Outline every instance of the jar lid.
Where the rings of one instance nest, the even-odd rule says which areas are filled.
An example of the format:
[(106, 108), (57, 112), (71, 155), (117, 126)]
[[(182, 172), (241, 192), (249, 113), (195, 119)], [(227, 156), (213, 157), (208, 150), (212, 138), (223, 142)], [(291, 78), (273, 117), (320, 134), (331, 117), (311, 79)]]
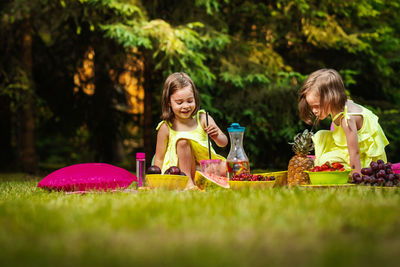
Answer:
[(242, 127), (238, 124), (240, 123), (232, 123), (230, 127), (228, 128), (228, 132), (243, 132), (245, 131), (245, 127)]
[(139, 153), (136, 153), (136, 159), (145, 159), (145, 153), (141, 152), (137, 152)]

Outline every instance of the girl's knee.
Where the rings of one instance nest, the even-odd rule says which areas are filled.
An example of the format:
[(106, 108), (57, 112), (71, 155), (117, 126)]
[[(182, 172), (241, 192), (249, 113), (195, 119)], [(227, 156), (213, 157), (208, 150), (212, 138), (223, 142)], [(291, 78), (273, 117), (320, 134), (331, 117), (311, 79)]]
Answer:
[(190, 148), (190, 141), (187, 139), (180, 139), (178, 140), (176, 145), (177, 149), (186, 149)]

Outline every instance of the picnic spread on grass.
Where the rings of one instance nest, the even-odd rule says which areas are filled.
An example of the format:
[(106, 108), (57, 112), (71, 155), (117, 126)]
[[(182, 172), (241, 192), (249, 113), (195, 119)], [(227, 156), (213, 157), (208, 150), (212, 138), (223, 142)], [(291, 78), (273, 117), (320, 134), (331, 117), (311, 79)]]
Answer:
[[(299, 186), (310, 188), (342, 187), (360, 185), (375, 187), (399, 187), (400, 163), (393, 164), (382, 160), (372, 161), (369, 166), (362, 168), (360, 173), (347, 169), (339, 162), (327, 162), (319, 166), (314, 166), (313, 157), (309, 155), (313, 148), (312, 138), (313, 133), (307, 130), (296, 135), (291, 145), (295, 155), (290, 159), (287, 170), (259, 173), (251, 173), (249, 160), (243, 147), (244, 128), (234, 122), (229, 129), (231, 147), (226, 161), (219, 159), (211, 159), (201, 160), (199, 165), (200, 169), (196, 171), (194, 179), (196, 189), (205, 190), (213, 188), (230, 189), (237, 189), (252, 188), (257, 189), (287, 186)], [(102, 191), (114, 191), (129, 189), (148, 189), (163, 188), (173, 190), (185, 190), (188, 182), (191, 178), (181, 171), (178, 166), (171, 166), (163, 174), (159, 167), (154, 165), (147, 168), (147, 173), (143, 176), (143, 166), (139, 166), (139, 178), (126, 170), (109, 164), (99, 163), (87, 163), (68, 166), (51, 173), (38, 183), (38, 187), (50, 190), (73, 192)], [(140, 152), (142, 160), (144, 155)]]

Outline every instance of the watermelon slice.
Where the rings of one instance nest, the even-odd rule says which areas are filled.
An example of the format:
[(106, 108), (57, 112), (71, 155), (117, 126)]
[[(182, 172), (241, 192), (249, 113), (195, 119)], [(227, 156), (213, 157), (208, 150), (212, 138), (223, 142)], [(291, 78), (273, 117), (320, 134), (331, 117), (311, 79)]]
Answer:
[(198, 187), (202, 190), (210, 188), (223, 188), (230, 189), (228, 177), (220, 176), (210, 173), (205, 173), (197, 171), (196, 170), (195, 179), (195, 183), (197, 187)]

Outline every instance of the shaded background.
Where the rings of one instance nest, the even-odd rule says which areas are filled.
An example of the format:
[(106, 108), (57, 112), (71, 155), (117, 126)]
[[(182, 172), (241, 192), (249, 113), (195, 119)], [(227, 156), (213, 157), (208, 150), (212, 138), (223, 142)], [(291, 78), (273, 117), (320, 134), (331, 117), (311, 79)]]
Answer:
[[(337, 69), (343, 77), (349, 95), (354, 101), (371, 109), (380, 117), (380, 122), (390, 142), (387, 148), (388, 159), (393, 162), (400, 162), (400, 5), (399, 1), (301, 1), (224, 1), (202, 0), (191, 1), (67, 0), (0, 1), (0, 171), (21, 170), (27, 172), (55, 169), (67, 165), (84, 162), (107, 162), (134, 170), (135, 152), (145, 151), (149, 162), (155, 150), (156, 128), (161, 113), (160, 98), (164, 79), (172, 72), (185, 71), (192, 77), (201, 95), (201, 107), (209, 111), (224, 132), (230, 123), (237, 122), (246, 127), (244, 146), (253, 168), (285, 169), (293, 153), (288, 143), (296, 133), (307, 127), (299, 119), (297, 108), (297, 93), (306, 76), (313, 71), (324, 67)], [(329, 120), (319, 124), (318, 129), (329, 129)], [(230, 145), (218, 151), (226, 157)]]

